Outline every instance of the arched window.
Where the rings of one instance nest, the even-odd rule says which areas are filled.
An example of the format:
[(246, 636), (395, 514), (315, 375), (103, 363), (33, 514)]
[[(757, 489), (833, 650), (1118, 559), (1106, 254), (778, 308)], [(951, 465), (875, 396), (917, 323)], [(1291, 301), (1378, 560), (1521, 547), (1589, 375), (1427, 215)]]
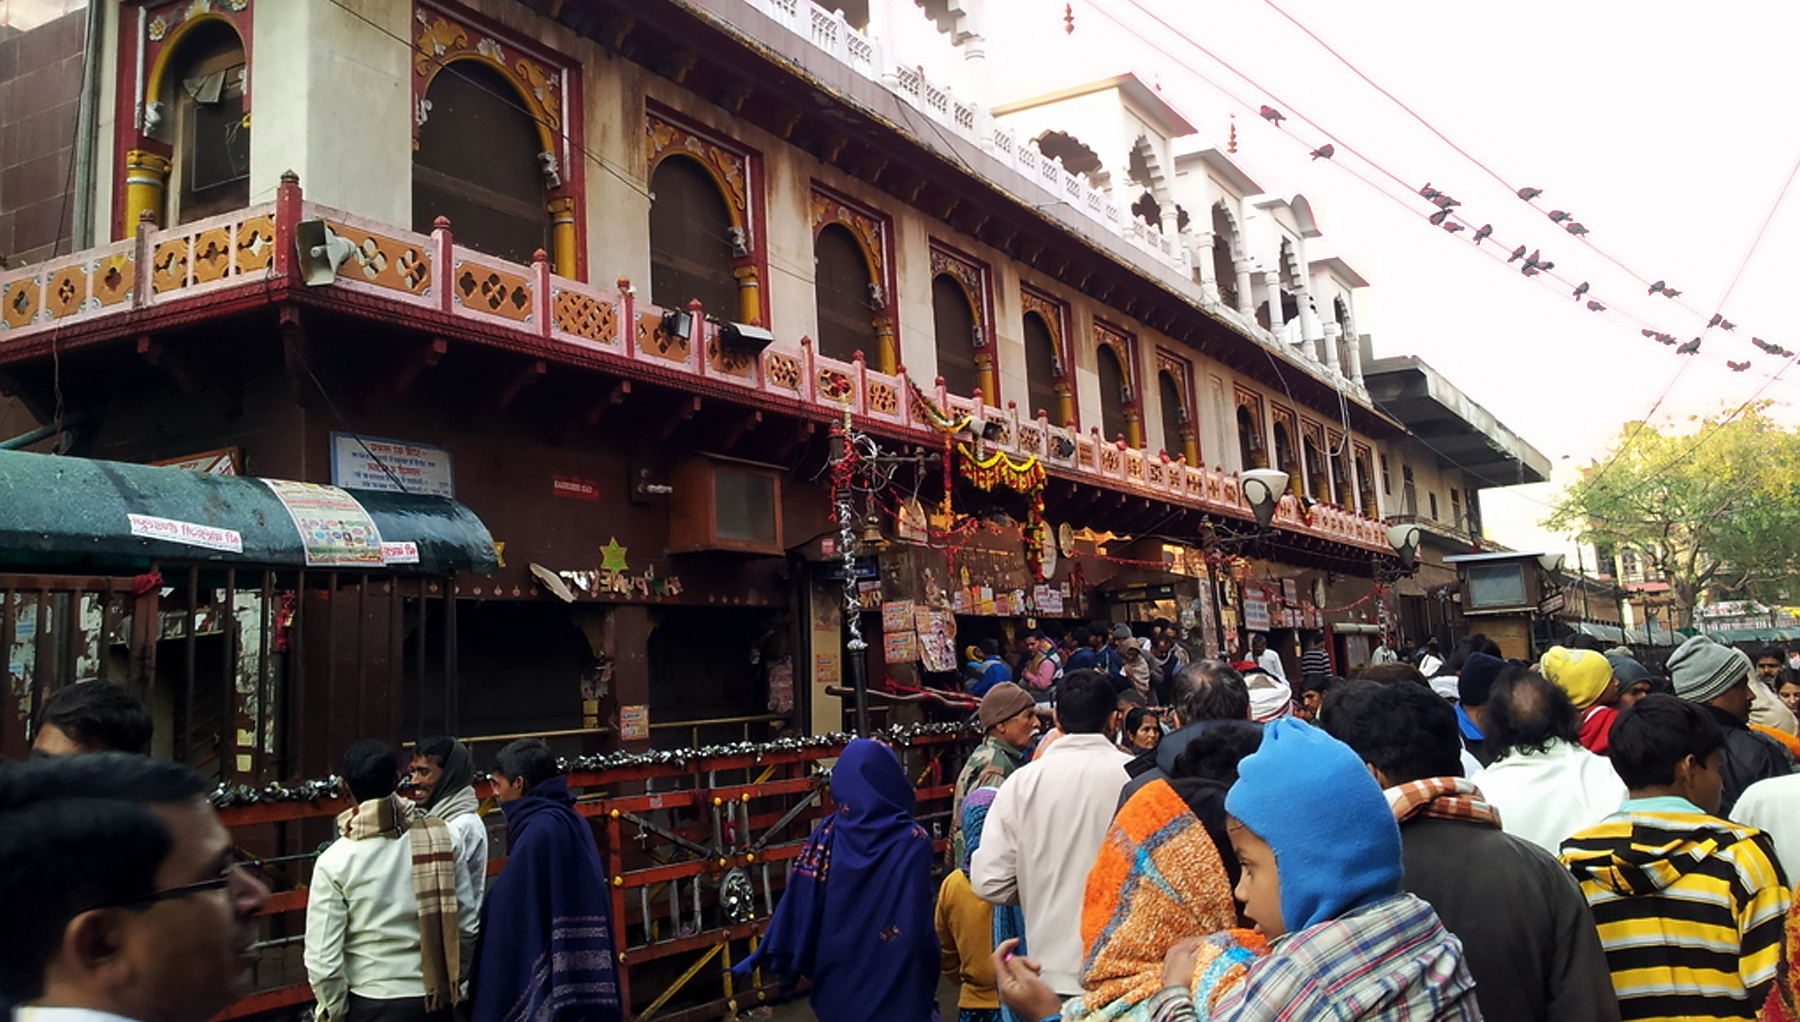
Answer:
[(1124, 410), (1126, 398), (1125, 391), (1125, 377), (1122, 365), (1110, 346), (1097, 346), (1097, 372), (1100, 394), (1101, 428), (1104, 440), (1111, 441), (1127, 434), (1127, 424)]
[(695, 161), (675, 155), (660, 162), (651, 178), (652, 201), (649, 220), (652, 264), (651, 300), (665, 309), (685, 309), (689, 301), (698, 298), (707, 314), (729, 320), (738, 319), (737, 288), (733, 270), (732, 222), (726, 202), (712, 178)]
[(1233, 229), (1226, 211), (1221, 205), (1215, 205), (1212, 210), (1212, 228), (1213, 234), (1212, 255), (1215, 278), (1221, 301), (1230, 308), (1239, 308), (1238, 280), (1232, 248)]
[[(250, 127), (244, 104), (247, 65), (242, 42), (231, 25), (209, 19), (196, 26), (180, 44), (172, 65), (163, 78), (159, 109), (162, 120), (153, 130), (173, 146), (165, 223), (181, 224), (243, 207), (249, 202)], [(127, 231), (135, 230), (136, 224), (127, 224)]]
[(1326, 461), (1314, 437), (1308, 434), (1302, 442), (1307, 494), (1317, 500), (1330, 500), (1331, 496)]
[(1181, 455), (1185, 451), (1180, 431), (1186, 417), (1180, 387), (1171, 373), (1166, 370), (1158, 373), (1158, 392), (1162, 429), (1162, 449), (1173, 458)]
[(1027, 312), (1023, 318), (1023, 331), (1027, 384), (1028, 412), (1034, 417), (1041, 412), (1053, 425), (1064, 426), (1068, 425), (1060, 421), (1058, 396), (1055, 387), (1060, 361), (1053, 334), (1044, 319), (1037, 312)]
[(1302, 483), (1300, 476), (1301, 468), (1298, 464), (1291, 434), (1287, 423), (1278, 419), (1273, 425), (1273, 434), (1275, 467), (1289, 475), (1289, 490), (1299, 494)]
[[(1357, 476), (1360, 509), (1365, 515), (1375, 516), (1378, 511), (1378, 503), (1371, 466), (1366, 452), (1360, 452), (1354, 460)], [(1383, 464), (1385, 472), (1385, 458)]]
[(428, 116), (419, 133), (413, 163), (413, 230), (424, 234), (432, 230), (436, 216), (448, 217), (456, 242), (513, 262), (530, 263), (535, 251), (550, 248), (550, 218), (546, 208), (545, 179), (539, 157), (543, 141), (511, 82), (504, 75), (477, 60), (459, 60), (439, 70), (427, 90)]
[(1145, 190), (1137, 200), (1130, 206), (1130, 212), (1147, 225), (1161, 233), (1162, 225), (1160, 205), (1149, 190)]
[[(962, 284), (949, 273), (940, 273), (932, 281), (932, 291), (935, 331), (937, 375), (942, 377), (949, 392), (964, 397), (970, 396), (980, 383), (975, 363), (976, 327), (975, 314)], [(999, 394), (984, 394), (983, 399), (986, 404), (999, 406)]]
[(850, 361), (858, 350), (869, 359), (874, 359), (878, 340), (873, 320), (879, 308), (871, 290), (872, 276), (868, 261), (854, 235), (841, 224), (829, 223), (820, 230), (815, 241), (815, 286), (818, 326), (818, 353), (842, 361)]
[(1240, 404), (1237, 408), (1236, 417), (1240, 458), (1240, 471), (1267, 467), (1267, 460), (1259, 427), (1252, 412), (1247, 406)]

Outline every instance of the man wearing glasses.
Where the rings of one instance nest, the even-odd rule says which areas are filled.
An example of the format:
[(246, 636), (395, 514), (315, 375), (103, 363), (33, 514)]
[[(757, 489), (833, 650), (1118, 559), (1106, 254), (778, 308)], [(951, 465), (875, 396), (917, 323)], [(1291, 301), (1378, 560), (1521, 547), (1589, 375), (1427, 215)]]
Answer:
[(46, 759), (0, 769), (0, 998), (20, 1004), (18, 1022), (203, 1022), (249, 992), (255, 958), (256, 918), (268, 898), (268, 888), (236, 863), (228, 834), (204, 796), (208, 784), (186, 767), (117, 752)]

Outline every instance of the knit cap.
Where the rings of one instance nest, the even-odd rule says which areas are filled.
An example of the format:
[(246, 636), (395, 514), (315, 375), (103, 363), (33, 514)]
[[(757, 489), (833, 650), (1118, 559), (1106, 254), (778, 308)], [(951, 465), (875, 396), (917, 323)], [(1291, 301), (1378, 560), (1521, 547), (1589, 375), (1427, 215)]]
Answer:
[(1612, 668), (1614, 676), (1619, 682), (1622, 688), (1628, 688), (1640, 681), (1652, 678), (1651, 672), (1639, 661), (1629, 656), (1608, 653), (1606, 656)]
[(1458, 689), (1461, 703), (1469, 707), (1480, 707), (1486, 704), (1492, 687), (1507, 662), (1501, 659), (1478, 651), (1471, 653), (1465, 658), (1458, 679)]
[(1586, 709), (1598, 699), (1613, 678), (1611, 663), (1601, 653), (1591, 650), (1574, 650), (1554, 645), (1540, 657), (1539, 667), (1542, 674), (1566, 693), (1577, 710)]
[(1695, 636), (1682, 643), (1670, 657), (1667, 664), (1675, 694), (1681, 698), (1696, 703), (1707, 703), (1735, 685), (1748, 679), (1752, 669), (1750, 658), (1741, 651), (1718, 643), (1705, 636)]
[(978, 714), (980, 726), (983, 732), (1035, 705), (1034, 698), (1014, 682), (1006, 681), (991, 686), (981, 699)]
[(1383, 792), (1355, 751), (1322, 731), (1289, 716), (1265, 725), (1261, 747), (1239, 764), (1239, 779), (1226, 796), (1226, 812), (1270, 846), (1277, 864), (1284, 929), (1294, 932), (1337, 918), (1350, 910), (1399, 892), (1402, 873), (1400, 833)]

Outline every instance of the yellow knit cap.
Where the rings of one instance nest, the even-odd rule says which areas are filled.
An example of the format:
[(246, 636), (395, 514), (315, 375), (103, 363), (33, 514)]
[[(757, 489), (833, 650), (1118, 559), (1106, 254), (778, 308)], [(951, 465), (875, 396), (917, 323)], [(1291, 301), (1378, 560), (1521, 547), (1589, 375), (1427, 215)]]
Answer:
[(1601, 653), (1590, 650), (1572, 650), (1557, 645), (1544, 652), (1539, 664), (1541, 673), (1569, 696), (1576, 709), (1584, 709), (1593, 704), (1605, 690), (1613, 676), (1611, 664)]

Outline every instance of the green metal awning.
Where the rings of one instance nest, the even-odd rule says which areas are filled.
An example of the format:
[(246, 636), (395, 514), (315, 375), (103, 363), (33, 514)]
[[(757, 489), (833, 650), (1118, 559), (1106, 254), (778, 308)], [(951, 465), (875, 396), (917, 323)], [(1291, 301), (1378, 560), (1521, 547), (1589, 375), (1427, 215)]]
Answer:
[(0, 565), (63, 569), (144, 569), (154, 562), (244, 565), (445, 574), (458, 570), (492, 575), (498, 567), (491, 534), (474, 513), (454, 500), (439, 497), (328, 487), (257, 478), (207, 475), (189, 470), (0, 450)]

